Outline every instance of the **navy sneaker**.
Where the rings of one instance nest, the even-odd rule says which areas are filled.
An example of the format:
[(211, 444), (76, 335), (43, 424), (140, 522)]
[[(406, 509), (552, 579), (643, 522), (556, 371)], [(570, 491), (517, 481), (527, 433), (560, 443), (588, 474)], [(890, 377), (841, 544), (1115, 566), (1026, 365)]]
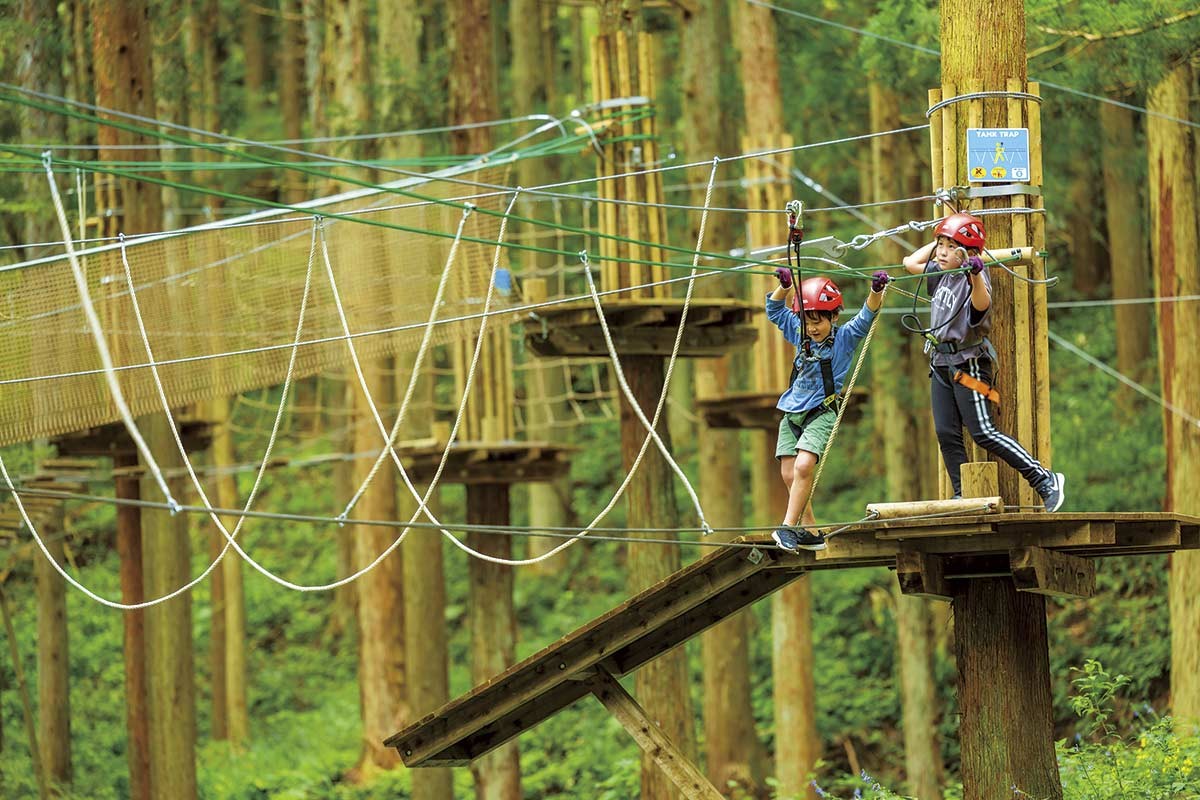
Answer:
[(1065, 475), (1060, 472), (1052, 474), (1050, 481), (1042, 490), (1041, 495), (1044, 501), (1044, 507), (1047, 512), (1057, 512), (1061, 507), (1065, 498)]
[(772, 532), (772, 538), (778, 547), (789, 552), (796, 552), (800, 543), (795, 529), (785, 525), (778, 528)]
[(802, 528), (796, 530), (799, 548), (807, 550), (814, 551), (824, 550), (826, 547), (826, 539), (825, 534), (818, 532), (812, 532)]

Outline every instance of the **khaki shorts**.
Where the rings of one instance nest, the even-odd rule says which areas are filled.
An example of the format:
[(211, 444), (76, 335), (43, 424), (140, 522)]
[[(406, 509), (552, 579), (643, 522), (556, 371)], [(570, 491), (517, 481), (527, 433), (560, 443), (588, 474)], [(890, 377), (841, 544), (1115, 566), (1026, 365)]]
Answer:
[[(780, 424), (775, 457), (779, 459), (796, 456), (797, 451), (802, 450), (815, 454), (819, 458), (824, 451), (833, 429), (837, 416), (835, 410), (822, 408), (802, 412), (785, 414)], [(800, 435), (796, 435), (792, 425), (799, 427)]]

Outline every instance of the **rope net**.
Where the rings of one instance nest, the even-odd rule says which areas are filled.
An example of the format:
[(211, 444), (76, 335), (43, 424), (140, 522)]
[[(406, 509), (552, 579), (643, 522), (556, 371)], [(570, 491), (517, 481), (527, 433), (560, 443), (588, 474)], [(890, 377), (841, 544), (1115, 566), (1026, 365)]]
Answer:
[[(143, 318), (170, 404), (176, 407), (283, 383), (311, 256), (312, 218), (255, 225), (200, 229), (166, 237), (131, 239), (125, 248)], [(5, 401), (0, 407), (0, 446), (94, 428), (119, 420), (66, 257), (0, 272), (0, 383)], [(324, 223), (339, 290), (352, 333), (410, 326), (403, 330), (355, 338), (364, 358), (417, 350), (439, 280), (463, 214), (459, 207), (429, 204), (395, 207), (395, 194), (361, 194), (312, 206), (315, 214), (345, 214), (430, 233), (425, 234), (325, 218)], [(125, 398), (135, 416), (161, 410), (136, 321), (119, 246), (81, 251), (80, 259)], [(499, 215), (472, 213), (466, 220), (439, 318), (459, 317), (482, 311), (495, 246), (469, 240), (495, 241), (500, 223)], [(314, 375), (344, 365), (346, 349), (329, 281), (314, 276), (294, 373), (298, 377)], [(479, 327), (475, 319), (435, 325), (431, 343), (444, 344), (466, 338)], [(439, 199), (454, 196), (461, 188), (448, 183), (423, 181), (417, 191)], [(464, 175), (471, 180), (500, 183), (505, 177), (498, 168)], [(503, 211), (504, 198), (499, 195), (477, 199), (478, 208)]]

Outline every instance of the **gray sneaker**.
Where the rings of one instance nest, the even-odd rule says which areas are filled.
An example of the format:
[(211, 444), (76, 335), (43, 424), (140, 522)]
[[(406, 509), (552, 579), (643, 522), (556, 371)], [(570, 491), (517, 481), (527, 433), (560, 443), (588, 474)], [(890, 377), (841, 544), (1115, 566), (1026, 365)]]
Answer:
[(1065, 498), (1065, 476), (1062, 472), (1052, 474), (1050, 482), (1042, 491), (1041, 495), (1044, 501), (1044, 507), (1047, 512), (1057, 512), (1061, 507)]

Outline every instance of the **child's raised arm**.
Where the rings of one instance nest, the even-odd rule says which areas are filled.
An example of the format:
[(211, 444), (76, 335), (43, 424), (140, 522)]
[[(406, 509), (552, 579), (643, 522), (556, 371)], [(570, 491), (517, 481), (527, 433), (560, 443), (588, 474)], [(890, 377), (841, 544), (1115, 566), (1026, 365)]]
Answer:
[(874, 313), (879, 311), (882, 305), (884, 296), (884, 289), (891, 279), (887, 272), (883, 270), (878, 270), (872, 275), (871, 289), (866, 302), (867, 308)]
[(936, 244), (936, 240), (918, 249), (903, 259), (903, 265), (908, 272), (914, 274), (918, 274), (923, 273), (931, 257)]

